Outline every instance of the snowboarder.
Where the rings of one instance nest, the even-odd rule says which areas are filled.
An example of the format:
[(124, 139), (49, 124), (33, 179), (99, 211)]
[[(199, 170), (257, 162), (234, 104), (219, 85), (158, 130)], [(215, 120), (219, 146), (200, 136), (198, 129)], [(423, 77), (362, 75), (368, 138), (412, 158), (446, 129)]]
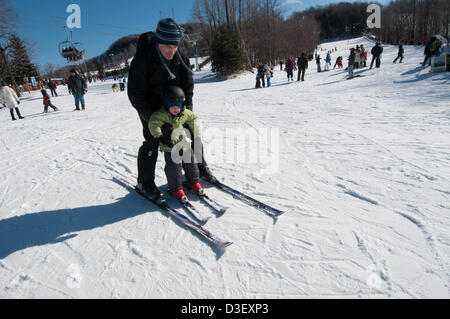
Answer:
[(48, 107), (50, 106), (54, 111), (58, 111), (59, 109), (51, 103), (51, 101), (50, 97), (48, 93), (45, 89), (42, 89), (41, 92), (42, 96), (43, 95), (44, 113), (47, 113), (48, 111)]
[(75, 102), (75, 111), (80, 111), (80, 109), (79, 105), (81, 101), (81, 104), (82, 110), (85, 110), (85, 103), (84, 96), (87, 91), (87, 86), (85, 81), (81, 75), (79, 75), (75, 69), (71, 69), (70, 72), (70, 76), (68, 80), (68, 86), (69, 94), (73, 94)]
[(21, 116), (18, 106), (20, 103), (20, 101), (17, 95), (13, 89), (8, 86), (7, 86), (5, 82), (0, 82), (0, 103), (4, 105), (6, 107), (10, 109), (10, 114), (13, 121), (17, 119), (14, 116), (14, 110), (15, 110), (19, 119), (25, 118)]
[(304, 53), (301, 53), (301, 56), (299, 57), (297, 61), (298, 69), (298, 77), (297, 81), (304, 81), (305, 72), (308, 67), (308, 59), (306, 58)]
[(372, 59), (370, 68), (371, 70), (373, 66), (373, 62), (376, 61), (376, 67), (379, 68), (380, 68), (381, 62), (381, 55), (383, 51), (383, 47), (381, 46), (380, 42), (377, 42), (375, 46), (371, 49), (372, 57)]
[[(158, 110), (163, 103), (163, 97), (164, 89), (170, 85), (178, 85), (184, 92), (185, 96), (184, 107), (189, 110), (193, 110), (193, 95), (194, 83), (192, 73), (189, 67), (189, 61), (187, 57), (181, 54), (178, 50), (183, 31), (173, 19), (167, 18), (158, 22), (156, 33), (148, 32), (141, 35), (138, 39), (136, 53), (131, 63), (128, 80), (128, 96), (132, 105), (138, 112), (143, 128), (143, 133), (145, 140), (139, 150), (137, 158), (138, 173), (137, 188), (147, 196), (155, 199), (159, 199), (162, 195), (155, 183), (155, 172), (158, 153), (159, 141), (153, 137), (148, 128), (148, 122), (152, 114)], [(201, 163), (198, 164), (201, 177), (212, 182), (218, 181), (210, 171), (203, 157)]]
[[(182, 185), (182, 170), (184, 169), (187, 181), (190, 188), (197, 192), (202, 192), (202, 187), (199, 181), (200, 175), (198, 166), (195, 160), (195, 154), (191, 149), (192, 140), (196, 143), (200, 143), (200, 125), (197, 116), (183, 104), (186, 100), (184, 92), (179, 86), (168, 86), (165, 91), (163, 101), (164, 105), (157, 111), (151, 114), (148, 125), (151, 134), (159, 143), (160, 148), (164, 155), (166, 165), (164, 170), (166, 175), (170, 193), (178, 199), (182, 199), (186, 198)], [(180, 155), (180, 152), (185, 152), (190, 151), (189, 159), (186, 161), (176, 157)], [(191, 139), (186, 134), (184, 127), (188, 127), (191, 133)], [(181, 148), (173, 149), (179, 145), (183, 145)]]
[(400, 41), (398, 53), (398, 55), (394, 61), (393, 60), (394, 65), (398, 59), (400, 59), (399, 63), (402, 63), (403, 57), (404, 52), (403, 45), (402, 41)]

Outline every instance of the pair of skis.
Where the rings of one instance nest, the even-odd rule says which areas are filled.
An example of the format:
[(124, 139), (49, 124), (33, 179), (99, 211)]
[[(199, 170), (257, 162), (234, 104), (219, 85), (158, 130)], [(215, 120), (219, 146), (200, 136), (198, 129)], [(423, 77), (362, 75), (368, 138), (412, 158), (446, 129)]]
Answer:
[(258, 200), (243, 193), (229, 186), (224, 184), (219, 181), (211, 181), (205, 180), (220, 190), (231, 195), (236, 199), (241, 201), (261, 211), (274, 218), (278, 218), (280, 216), (286, 212), (277, 209), (269, 205), (259, 201)]
[(177, 209), (173, 208), (163, 199), (154, 200), (154, 199), (148, 197), (137, 188), (135, 186), (135, 191), (146, 199), (150, 201), (164, 211), (186, 226), (193, 230), (207, 240), (211, 244), (218, 248), (225, 248), (232, 244), (232, 242), (223, 240), (219, 238), (210, 232), (201, 225), (180, 212)]
[[(186, 196), (185, 196), (177, 200), (180, 204), (193, 218), (197, 223), (203, 226), (212, 216), (205, 216), (204, 213), (191, 203)], [(198, 192), (194, 192), (197, 197), (199, 198), (202, 203), (209, 207), (210, 210), (218, 217), (222, 216), (226, 211), (229, 208), (219, 203), (215, 200), (211, 198), (202, 190)]]
[[(218, 248), (225, 248), (232, 244), (232, 242), (220, 239), (203, 227), (206, 222), (209, 218), (205, 219), (199, 214), (199, 210), (191, 203), (188, 201), (179, 201), (182, 206), (195, 218), (193, 219), (189, 218), (176, 209), (171, 207), (164, 199), (157, 201), (147, 197), (136, 188), (134, 189), (145, 198), (149, 200), (163, 210), (167, 212), (172, 216), (207, 240), (211, 244)], [(284, 212), (262, 202), (218, 181), (213, 182), (206, 180), (212, 185), (224, 192), (231, 195), (235, 198), (261, 211), (274, 218), (281, 216)], [(221, 216), (226, 210), (228, 208), (220, 204), (205, 194), (197, 194), (201, 201), (210, 207), (216, 214), (216, 216)]]

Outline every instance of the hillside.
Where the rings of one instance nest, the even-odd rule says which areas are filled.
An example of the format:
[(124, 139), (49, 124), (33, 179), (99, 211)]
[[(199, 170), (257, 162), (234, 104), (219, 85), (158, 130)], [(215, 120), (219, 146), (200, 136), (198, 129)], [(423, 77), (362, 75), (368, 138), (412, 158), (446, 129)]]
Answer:
[[(112, 81), (91, 85), (86, 96), (87, 111), (73, 112), (73, 99), (64, 87), (58, 87), (59, 96), (51, 99), (62, 111), (44, 114), (39, 92), (24, 95), (20, 108), (26, 119), (12, 122), (7, 109), (0, 109), (0, 298), (385, 298), (449, 298), (450, 240), (449, 197), (450, 153), (449, 73), (433, 74), (420, 69), (423, 47), (406, 46), (404, 64), (391, 64), (397, 53), (397, 46), (385, 46), (381, 69), (361, 69), (354, 73), (366, 76), (347, 81), (344, 69), (318, 73), (313, 62), (309, 64), (305, 82), (287, 82), (285, 73), (276, 67), (271, 88), (254, 89), (255, 75), (247, 72), (226, 81), (219, 81), (207, 68), (195, 74), (194, 110), (202, 120), (206, 155), (209, 165), (220, 180), (262, 201), (286, 211), (276, 222), (270, 217), (207, 185), (207, 193), (231, 208), (220, 218), (213, 218), (205, 225), (210, 231), (234, 243), (223, 252), (214, 249), (199, 237), (141, 198), (126, 186), (136, 181), (136, 155), (143, 139), (140, 121), (125, 92), (112, 93)], [(324, 49), (339, 48), (332, 58), (342, 55), (346, 59), (350, 47), (361, 44), (370, 49), (373, 44), (362, 38), (324, 44)], [(166, 184), (163, 159), (159, 157), (156, 182), (163, 188)], [(247, 141), (240, 145), (238, 137), (247, 137)]]

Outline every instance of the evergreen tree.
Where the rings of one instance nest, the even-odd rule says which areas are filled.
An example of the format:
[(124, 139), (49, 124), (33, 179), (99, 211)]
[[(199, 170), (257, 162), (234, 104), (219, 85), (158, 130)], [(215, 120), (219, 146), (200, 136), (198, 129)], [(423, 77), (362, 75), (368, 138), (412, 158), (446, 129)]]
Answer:
[(212, 42), (211, 52), (212, 70), (221, 75), (230, 75), (243, 69), (244, 65), (244, 56), (236, 35), (228, 26), (222, 26), (217, 29)]
[(8, 76), (7, 70), (4, 62), (2, 58), (0, 56), (0, 79), (2, 79)]
[(25, 44), (16, 34), (12, 34), (9, 39), (9, 45), (10, 47), (9, 52), (9, 56), (11, 64), (11, 69), (13, 74), (17, 82), (22, 84), (24, 77), (35, 77), (39, 75), (39, 73), (35, 65), (31, 61)]

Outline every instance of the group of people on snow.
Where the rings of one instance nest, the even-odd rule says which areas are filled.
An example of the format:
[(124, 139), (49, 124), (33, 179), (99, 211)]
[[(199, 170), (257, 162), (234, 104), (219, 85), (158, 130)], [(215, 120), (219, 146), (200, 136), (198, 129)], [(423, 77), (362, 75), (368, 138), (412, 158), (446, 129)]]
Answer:
[(266, 80), (267, 82), (267, 87), (271, 87), (271, 79), (273, 76), (273, 72), (271, 67), (267, 64), (261, 64), (257, 66), (255, 89), (256, 88), (266, 87)]
[[(75, 106), (75, 110), (85, 110), (85, 105), (86, 107), (84, 95), (88, 92), (85, 78), (80, 75), (75, 69), (71, 69), (70, 72), (67, 83), (69, 94), (74, 95)], [(25, 118), (22, 116), (18, 107), (20, 101), (15, 91), (2, 80), (0, 83), (0, 104), (10, 109), (10, 114), (13, 121), (15, 120), (14, 111), (15, 111), (19, 119)], [(52, 102), (49, 94), (43, 86), (40, 91), (42, 95), (44, 108), (44, 113), (47, 113), (49, 107), (56, 111), (60, 110)], [(54, 80), (45, 81), (53, 96), (59, 96), (56, 92), (57, 84)], [(81, 109), (79, 108), (81, 103)]]

